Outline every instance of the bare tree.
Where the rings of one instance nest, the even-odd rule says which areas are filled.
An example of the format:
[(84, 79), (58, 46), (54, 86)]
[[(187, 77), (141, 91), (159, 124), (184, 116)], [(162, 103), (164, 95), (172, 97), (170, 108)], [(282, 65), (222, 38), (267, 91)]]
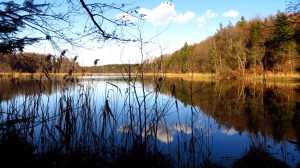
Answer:
[(25, 0), (21, 5), (13, 1), (5, 2), (1, 2), (0, 5), (0, 53), (10, 53), (14, 51), (22, 51), (26, 45), (31, 45), (36, 42), (43, 40), (53, 40), (56, 38), (70, 42), (72, 42), (66, 33), (66, 30), (70, 29), (72, 21), (68, 18), (67, 14), (56, 13), (52, 10), (53, 4), (47, 3), (37, 4), (32, 0)]
[(300, 11), (300, 0), (290, 0), (288, 1), (287, 2), (287, 12), (289, 13), (296, 14), (294, 13), (299, 13)]
[[(124, 33), (124, 27), (134, 26), (136, 21), (143, 16), (138, 14), (138, 7), (130, 7), (134, 4), (116, 3), (107, 3), (103, 2), (99, 3), (89, 3), (85, 0), (72, 0), (61, 1), (49, 0), (42, 3), (35, 3), (34, 0), (24, 0), (24, 2), (20, 4), (14, 1), (4, 2), (0, 2), (0, 53), (10, 53), (14, 51), (23, 51), (23, 48), (27, 45), (31, 45), (36, 42), (43, 40), (49, 40), (55, 49), (62, 51), (59, 47), (59, 44), (70, 44), (73, 46), (80, 46), (79, 40), (87, 37), (99, 41), (115, 40), (120, 41), (128, 41), (132, 40)], [(109, 14), (114, 13), (119, 13), (118, 17)], [(82, 20), (83, 17), (87, 20)]]
[[(81, 6), (85, 11), (88, 16), (88, 21), (90, 21), (90, 24), (87, 24), (85, 28), (86, 32), (85, 35), (93, 35), (99, 40), (105, 40), (112, 39), (122, 41), (132, 41), (137, 39), (132, 39), (126, 36), (126, 31), (123, 31), (125, 27), (135, 26), (135, 22), (144, 16), (138, 12), (138, 7), (130, 7), (134, 4), (116, 3), (91, 3), (89, 4), (84, 1), (86, 0), (79, 0)], [(118, 17), (111, 18), (105, 15), (109, 12), (119, 13)]]
[[(85, 47), (85, 42), (93, 41), (98, 43), (100, 45), (113, 40), (119, 42), (123, 42), (136, 41), (136, 37), (131, 33), (129, 29), (135, 26), (138, 20), (144, 16), (138, 12), (138, 7), (133, 7), (133, 4), (123, 3), (104, 2), (96, 3), (95, 2), (89, 3), (89, 0), (64, 0), (60, 1), (52, 0), (46, 0), (41, 3), (35, 3), (34, 0), (24, 0), (23, 3), (12, 1), (4, 2), (0, 2), (0, 57), (7, 53), (15, 59), (17, 59), (15, 52), (22, 52), (25, 47), (45, 40), (49, 41), (56, 52), (61, 54), (58, 56), (53, 55), (53, 59), (57, 60), (56, 63), (59, 66), (55, 68), (59, 73), (62, 57), (65, 57), (66, 49), (61, 47), (70, 46), (78, 48)], [(43, 71), (48, 77), (48, 72), (52, 67), (43, 67)]]

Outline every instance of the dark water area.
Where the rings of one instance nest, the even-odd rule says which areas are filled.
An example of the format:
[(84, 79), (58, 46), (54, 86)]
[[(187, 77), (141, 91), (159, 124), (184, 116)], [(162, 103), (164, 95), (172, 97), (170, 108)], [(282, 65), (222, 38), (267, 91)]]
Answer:
[(53, 165), (59, 163), (61, 167), (72, 167), (72, 163), (79, 165), (84, 163), (97, 167), (131, 167), (136, 164), (147, 164), (157, 167), (249, 167), (258, 166), (262, 167), (296, 167), (300, 165), (300, 83), (253, 83), (242, 81), (218, 81), (210, 82), (188, 81), (180, 79), (164, 79), (155, 82), (151, 80), (143, 81), (126, 78), (120, 78), (108, 76), (78, 78), (72, 82), (61, 80), (0, 80), (0, 151), (1, 163), (6, 167), (12, 167), (18, 165), (40, 165), (41, 160), (47, 160), (46, 164)]

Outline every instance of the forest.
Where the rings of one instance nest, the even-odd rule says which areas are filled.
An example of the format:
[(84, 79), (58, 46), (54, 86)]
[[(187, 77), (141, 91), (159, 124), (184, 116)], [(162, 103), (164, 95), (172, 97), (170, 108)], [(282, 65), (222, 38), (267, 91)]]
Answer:
[(279, 12), (274, 16), (270, 16), (266, 18), (255, 18), (248, 21), (243, 17), (234, 26), (231, 22), (226, 26), (220, 25), (215, 35), (206, 39), (198, 44), (188, 45), (186, 42), (181, 49), (169, 55), (164, 55), (153, 61), (154, 64), (161, 65), (164, 72), (181, 73), (214, 73), (221, 76), (228, 77), (244, 77), (248, 75), (260, 75), (265, 72), (270, 73), (278, 73), (291, 74), (300, 72), (300, 62), (299, 58), (300, 46), (300, 37), (299, 14), (288, 15), (287, 13)]

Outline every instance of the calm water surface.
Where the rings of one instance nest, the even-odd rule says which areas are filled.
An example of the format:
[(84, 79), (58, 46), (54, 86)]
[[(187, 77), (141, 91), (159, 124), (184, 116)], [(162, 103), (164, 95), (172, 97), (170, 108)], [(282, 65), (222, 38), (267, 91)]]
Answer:
[[(261, 149), (277, 159), (285, 162), (294, 167), (300, 163), (300, 87), (296, 84), (256, 84), (239, 81), (191, 82), (178, 79), (166, 79), (159, 83), (148, 81), (142, 83), (138, 81), (128, 83), (124, 79), (108, 76), (79, 78), (73, 82), (39, 80), (0, 81), (0, 111), (1, 135), (5, 134), (4, 128), (10, 129), (7, 125), (8, 121), (14, 121), (13, 125), (14, 129), (19, 129), (20, 134), (25, 135), (28, 140), (37, 147), (35, 153), (42, 153), (54, 147), (61, 149), (61, 142), (63, 138), (69, 136), (65, 151), (78, 148), (84, 148), (105, 153), (103, 147), (113, 150), (120, 148), (128, 148), (135, 143), (135, 136), (142, 136), (150, 150), (155, 149), (169, 155), (174, 159), (177, 166), (186, 165), (193, 167), (206, 160), (228, 167), (245, 155), (250, 148), (257, 148)], [(107, 154), (109, 158), (113, 158), (112, 154)]]

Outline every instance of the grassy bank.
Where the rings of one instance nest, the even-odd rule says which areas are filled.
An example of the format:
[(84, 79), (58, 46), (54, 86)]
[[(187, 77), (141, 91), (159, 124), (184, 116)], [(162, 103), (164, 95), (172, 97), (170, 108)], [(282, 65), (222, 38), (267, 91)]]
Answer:
[[(204, 81), (208, 81), (226, 79), (233, 79), (251, 81), (262, 82), (263, 80), (263, 75), (257, 75), (249, 74), (244, 78), (238, 77), (234, 78), (224, 77), (214, 74), (210, 73), (159, 73), (154, 76), (158, 76), (170, 78), (181, 78), (185, 80)], [(300, 80), (300, 74), (294, 74), (296, 73), (290, 74), (276, 73), (270, 73), (265, 75), (265, 80), (268, 82), (299, 82)], [(46, 78), (45, 74), (43, 73), (18, 73), (20, 72), (12, 73), (6, 73), (0, 72), (0, 78)], [(109, 75), (127, 75), (123, 73), (72, 73), (72, 76), (78, 77), (79, 76), (88, 76)], [(67, 73), (49, 73), (50, 77), (53, 78), (62, 78), (69, 74)], [(150, 77), (154, 75), (154, 73), (145, 73), (144, 76), (146, 76)]]
[[(207, 73), (167, 73), (163, 74), (159, 74), (157, 75), (166, 77), (171, 78), (181, 78), (185, 80), (191, 80), (191, 79), (195, 81), (206, 81), (219, 80), (226, 79), (243, 80), (250, 81), (263, 82), (263, 75), (257, 75), (255, 76), (250, 74), (248, 75), (244, 78), (239, 77), (235, 78), (228, 78), (220, 76), (215, 74)], [(268, 82), (299, 82), (300, 80), (300, 74), (268, 74), (266, 75), (265, 76), (265, 80)], [(152, 73), (148, 73), (144, 75), (150, 76), (154, 74)]]

